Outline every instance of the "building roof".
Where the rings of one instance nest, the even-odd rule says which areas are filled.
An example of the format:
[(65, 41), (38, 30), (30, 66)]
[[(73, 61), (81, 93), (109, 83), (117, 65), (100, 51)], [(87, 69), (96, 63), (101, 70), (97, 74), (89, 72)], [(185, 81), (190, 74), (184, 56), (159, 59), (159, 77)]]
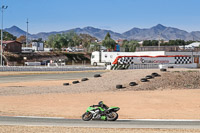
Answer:
[[(1, 43), (6, 44), (13, 43), (13, 42), (22, 44), (23, 43), (13, 40), (15, 41), (12, 40), (8, 40), (10, 41), (4, 41)], [(0, 40), (0, 42), (1, 42), (1, 41)]]
[(199, 47), (200, 46), (200, 42), (195, 42), (190, 44), (187, 46), (194, 47)]
[(182, 46), (178, 46), (181, 48), (186, 48), (191, 49), (192, 48), (199, 47), (200, 46), (200, 42), (194, 42), (188, 45)]

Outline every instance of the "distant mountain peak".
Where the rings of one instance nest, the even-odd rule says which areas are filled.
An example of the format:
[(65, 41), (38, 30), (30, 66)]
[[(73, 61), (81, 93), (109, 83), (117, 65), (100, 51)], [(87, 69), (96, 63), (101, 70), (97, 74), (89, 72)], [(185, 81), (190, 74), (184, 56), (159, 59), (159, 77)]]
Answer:
[(6, 29), (18, 30), (21, 30), (22, 31), (20, 28), (14, 25), (15, 26), (13, 26), (9, 28)]
[(9, 28), (20, 28), (14, 25), (11, 27)]
[(151, 28), (163, 30), (167, 28), (167, 27), (161, 24), (158, 24), (155, 26)]
[(165, 27), (165, 26), (161, 24), (158, 24), (154, 27)]
[(86, 26), (88, 27), (84, 27), (83, 29), (94, 29), (94, 27), (90, 26)]
[(26, 32), (18, 27), (14, 25), (15, 26), (13, 26), (9, 28), (3, 29), (6, 31), (12, 34), (13, 34), (13, 35), (18, 37), (22, 35), (26, 35)]
[[(82, 33), (87, 34), (88, 34), (99, 39), (99, 40), (103, 40), (106, 35), (108, 32), (110, 33), (112, 38), (116, 40), (120, 38), (122, 39), (133, 40), (158, 40), (162, 33), (162, 36), (163, 40), (174, 40), (178, 39), (189, 40), (200, 40), (200, 32), (192, 32), (190, 33), (186, 31), (178, 29), (179, 28), (168, 27), (161, 24), (158, 24), (150, 28), (146, 28), (144, 29), (135, 27), (130, 30), (123, 33), (122, 34), (114, 32), (110, 30), (95, 28), (91, 26), (89, 26), (82, 28), (76, 28), (69, 30), (58, 31), (52, 32), (41, 32), (37, 34), (29, 34), (28, 38), (33, 39), (43, 38), (43, 40), (47, 40), (49, 35), (59, 34), (64, 33), (66, 33), (73, 30), (78, 34)], [(26, 35), (26, 31), (24, 31), (15, 25), (13, 26), (4, 30), (18, 37), (22, 35)]]

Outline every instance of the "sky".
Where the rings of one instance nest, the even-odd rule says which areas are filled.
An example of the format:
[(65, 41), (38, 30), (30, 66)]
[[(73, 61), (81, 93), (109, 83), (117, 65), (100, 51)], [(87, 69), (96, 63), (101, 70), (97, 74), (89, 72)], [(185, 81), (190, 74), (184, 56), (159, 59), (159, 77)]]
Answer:
[(200, 31), (200, 0), (0, 0), (0, 5), (6, 5), (9, 7), (3, 12), (4, 18), (4, 28), (8, 28), (14, 25), (26, 31), (26, 24), (27, 18), (29, 21), (29, 33), (33, 34), (41, 32), (46, 32), (67, 30), (78, 27), (83, 28), (88, 26), (92, 26), (92, 27), (111, 30), (115, 32), (122, 33), (127, 31), (135, 27), (142, 28), (149, 28), (158, 24), (160, 24), (171, 27), (175, 27), (189, 32), (194, 31)]

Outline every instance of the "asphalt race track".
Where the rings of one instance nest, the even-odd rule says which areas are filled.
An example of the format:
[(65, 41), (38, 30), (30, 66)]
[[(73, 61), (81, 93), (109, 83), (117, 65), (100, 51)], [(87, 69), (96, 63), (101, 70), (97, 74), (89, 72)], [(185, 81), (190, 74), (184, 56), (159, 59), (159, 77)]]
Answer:
[(63, 73), (47, 74), (36, 74), (32, 75), (34, 74), (20, 75), (14, 75), (0, 76), (0, 83), (7, 83), (23, 81), (32, 81), (49, 80), (65, 80), (76, 79), (88, 77), (93, 77), (95, 73), (96, 74), (101, 74), (105, 72), (72, 72), (70, 73)]
[(72, 127), (89, 127), (108, 128), (157, 128), (176, 129), (200, 129), (200, 120), (118, 120), (113, 122), (109, 121), (83, 121), (79, 119), (72, 119), (56, 118), (52, 118), (32, 117), (16, 117), (0, 116), (0, 125), (13, 125), (32, 126), (53, 126)]

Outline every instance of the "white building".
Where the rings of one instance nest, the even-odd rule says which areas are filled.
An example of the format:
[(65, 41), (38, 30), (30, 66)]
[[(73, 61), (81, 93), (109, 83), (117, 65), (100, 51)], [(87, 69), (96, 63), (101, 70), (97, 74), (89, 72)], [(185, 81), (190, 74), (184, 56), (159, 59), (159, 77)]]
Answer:
[(44, 51), (44, 43), (42, 42), (32, 42), (32, 49), (35, 51)]
[(192, 43), (188, 45), (182, 46), (178, 46), (181, 48), (189, 49), (193, 49), (199, 47), (200, 46), (200, 42), (195, 42), (193, 43)]

